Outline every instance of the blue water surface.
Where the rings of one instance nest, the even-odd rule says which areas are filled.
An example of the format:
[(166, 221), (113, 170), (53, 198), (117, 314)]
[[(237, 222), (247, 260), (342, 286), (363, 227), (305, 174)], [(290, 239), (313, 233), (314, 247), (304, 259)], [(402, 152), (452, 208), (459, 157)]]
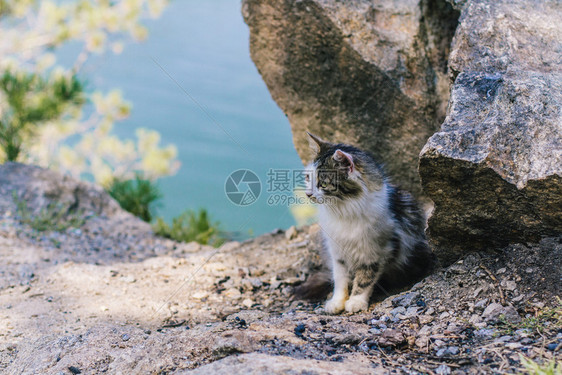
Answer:
[[(81, 73), (93, 89), (105, 91), (115, 88), (121, 89), (126, 100), (133, 102), (132, 114), (127, 120), (117, 124), (115, 131), (120, 137), (134, 137), (135, 128), (145, 127), (161, 132), (163, 144), (173, 143), (177, 146), (182, 167), (176, 175), (162, 179), (159, 184), (164, 196), (158, 213), (169, 220), (187, 208), (206, 208), (214, 219), (220, 221), (224, 230), (238, 233), (238, 238), (261, 234), (277, 228), (285, 228), (293, 224), (294, 220), (286, 204), (272, 206), (267, 203), (267, 173), (269, 169), (301, 169), (302, 165), (293, 147), (289, 123), (285, 116), (272, 99), (249, 55), (249, 31), (242, 19), (239, 0), (215, 0), (209, 1), (173, 0), (160, 18), (146, 23), (150, 33), (146, 41), (138, 44), (130, 43), (120, 55), (107, 54), (88, 60)], [(258, 175), (263, 185), (262, 193), (254, 204), (242, 207), (232, 204), (225, 195), (224, 185), (229, 174), (238, 169), (250, 169)]]

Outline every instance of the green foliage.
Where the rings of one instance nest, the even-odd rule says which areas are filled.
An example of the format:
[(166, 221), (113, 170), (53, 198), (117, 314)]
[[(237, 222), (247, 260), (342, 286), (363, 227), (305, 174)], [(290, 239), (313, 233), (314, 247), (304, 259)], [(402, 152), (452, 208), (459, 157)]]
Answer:
[(84, 103), (83, 86), (74, 74), (69, 77), (63, 76), (53, 77), (46, 79), (35, 73), (30, 73), (5, 71), (0, 80), (0, 95), (5, 98), (5, 107), (0, 118), (0, 146), (3, 150), (8, 161), (15, 161), (20, 154), (24, 140), (28, 137), (33, 135), (40, 124), (60, 118), (68, 107), (75, 105), (80, 105)]
[(212, 223), (206, 210), (201, 209), (197, 212), (188, 209), (178, 217), (173, 218), (171, 225), (167, 224), (162, 218), (158, 218), (156, 222), (153, 226), (153, 230), (157, 235), (177, 241), (182, 242), (188, 242), (195, 241), (202, 244), (209, 244), (217, 247), (225, 242), (224, 234), (221, 230), (218, 222)]
[(126, 180), (115, 179), (111, 185), (107, 190), (110, 195), (119, 203), (122, 208), (147, 222), (151, 222), (154, 212), (155, 204), (162, 196), (157, 186), (151, 180), (143, 178), (142, 175), (137, 173), (134, 179)]
[(524, 367), (527, 374), (538, 375), (562, 375), (562, 363), (553, 360), (547, 363), (541, 365), (534, 361), (530, 359), (524, 357), (520, 355), (520, 360)]
[[(143, 171), (144, 175), (153, 180), (175, 173), (179, 167), (176, 148), (172, 145), (161, 146), (159, 132), (138, 128), (134, 139), (122, 139), (113, 134), (114, 124), (130, 115), (131, 105), (124, 100), (117, 89), (104, 94), (95, 91), (82, 94), (83, 87), (76, 78), (92, 54), (121, 53), (127, 40), (142, 41), (149, 33), (142, 23), (146, 18), (158, 18), (166, 6), (168, 0), (77, 0), (71, 1), (49, 0), (0, 0), (0, 120), (0, 162), (14, 160), (58, 170), (77, 179), (88, 178), (105, 187), (109, 186), (115, 177), (124, 180), (134, 178), (132, 171)], [(64, 67), (57, 65), (57, 49), (70, 41), (81, 50), (74, 62), (67, 61)], [(85, 107), (86, 97), (91, 105)]]
[(17, 198), (16, 194), (14, 192), (14, 197), (17, 207), (17, 214), (20, 218), (22, 222), (29, 225), (34, 229), (38, 231), (63, 231), (69, 228), (73, 227), (77, 228), (83, 225), (85, 221), (84, 213), (80, 211), (74, 211), (70, 209), (70, 205), (51, 202), (36, 215), (33, 215), (28, 207), (26, 202)]

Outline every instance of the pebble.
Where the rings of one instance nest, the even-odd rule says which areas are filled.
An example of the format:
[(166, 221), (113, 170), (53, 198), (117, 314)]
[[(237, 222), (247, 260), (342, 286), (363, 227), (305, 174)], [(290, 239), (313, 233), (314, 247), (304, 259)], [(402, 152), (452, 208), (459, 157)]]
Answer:
[(510, 341), (512, 338), (511, 336), (507, 335), (497, 338), (494, 342), (497, 343), (502, 343)]
[(500, 304), (496, 303), (492, 303), (488, 305), (482, 314), (482, 318), (487, 321), (495, 321), (499, 320), (501, 316), (510, 323), (519, 323), (521, 320), (521, 318), (513, 306), (507, 306), (505, 307)]
[(415, 306), (409, 306), (404, 315), (404, 318), (409, 318), (417, 315), (417, 313), (419, 309), (419, 307)]
[(485, 338), (489, 338), (493, 336), (496, 332), (496, 330), (494, 329), (488, 329), (484, 328), (476, 331), (474, 331), (474, 335), (478, 337)]
[(435, 369), (435, 373), (441, 375), (449, 375), (451, 372), (451, 370), (449, 366), (443, 364), (441, 365)]
[(505, 346), (509, 349), (513, 350), (521, 348), (523, 345), (521, 343), (517, 343), (511, 342), (510, 343), (506, 343)]
[(437, 357), (449, 356), (453, 356), (458, 354), (460, 350), (459, 349), (457, 346), (450, 346), (452, 347), (443, 348), (439, 349), (436, 354)]
[(501, 285), (504, 288), (509, 291), (511, 291), (515, 290), (517, 285), (516, 284), (514, 281), (508, 280), (502, 280)]
[(398, 314), (402, 314), (406, 313), (406, 311), (405, 307), (401, 306), (400, 306), (391, 310), (389, 313), (394, 316)]
[(477, 309), (484, 310), (485, 307), (488, 302), (488, 299), (486, 298), (478, 301), (474, 304), (474, 308)]
[(447, 348), (447, 353), (451, 355), (455, 355), (459, 354), (460, 350), (457, 346), (452, 346)]
[(285, 238), (289, 241), (293, 239), (297, 236), (298, 233), (295, 226), (291, 226), (285, 233)]
[(551, 343), (547, 345), (547, 349), (551, 351), (555, 351), (558, 345), (557, 343)]
[(263, 282), (258, 278), (251, 278), (250, 281), (251, 285), (255, 288), (260, 288), (263, 284)]
[(419, 299), (420, 294), (417, 292), (410, 292), (399, 296), (393, 299), (392, 302), (393, 306), (401, 306), (406, 307), (412, 305), (414, 301)]
[(435, 339), (434, 345), (437, 347), (441, 347), (445, 345), (445, 342), (439, 339), (437, 339), (436, 341)]
[(243, 300), (242, 303), (245, 307), (250, 308), (253, 306), (254, 302), (252, 299), (248, 298), (247, 298)]
[(306, 327), (303, 323), (299, 324), (294, 328), (294, 331), (295, 335), (301, 338), (303, 337), (303, 333), (305, 332), (306, 328)]
[(124, 341), (128, 341), (130, 338), (131, 337), (127, 334), (123, 334), (122, 336), (122, 340)]
[(241, 294), (240, 290), (236, 288), (231, 288), (227, 290), (222, 293), (227, 297), (232, 298), (239, 297)]

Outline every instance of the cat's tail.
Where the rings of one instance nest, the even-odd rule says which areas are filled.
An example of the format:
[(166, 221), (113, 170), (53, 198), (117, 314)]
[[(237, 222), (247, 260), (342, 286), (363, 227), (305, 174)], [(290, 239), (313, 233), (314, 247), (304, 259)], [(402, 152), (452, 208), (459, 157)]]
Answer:
[(329, 269), (323, 269), (312, 275), (302, 284), (294, 288), (293, 293), (299, 299), (313, 301), (315, 302), (325, 300), (332, 289), (331, 273)]

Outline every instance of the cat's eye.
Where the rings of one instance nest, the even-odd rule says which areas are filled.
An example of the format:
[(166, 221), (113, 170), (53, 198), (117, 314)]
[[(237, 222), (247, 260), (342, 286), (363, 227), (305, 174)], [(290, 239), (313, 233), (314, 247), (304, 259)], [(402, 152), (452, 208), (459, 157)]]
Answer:
[(328, 185), (328, 183), (326, 182), (322, 182), (320, 185), (320, 186), (322, 189), (326, 189)]

